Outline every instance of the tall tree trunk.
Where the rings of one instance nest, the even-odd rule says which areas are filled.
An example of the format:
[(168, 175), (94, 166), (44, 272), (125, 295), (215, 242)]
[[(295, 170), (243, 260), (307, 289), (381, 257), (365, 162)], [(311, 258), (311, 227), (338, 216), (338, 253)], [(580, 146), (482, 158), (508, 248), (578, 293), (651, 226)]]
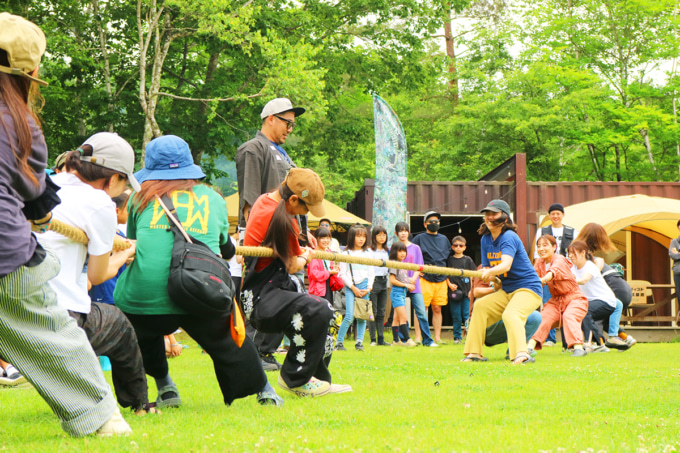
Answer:
[(616, 177), (618, 182), (622, 181), (621, 173), (620, 156), (620, 152), (619, 145), (615, 143), (614, 147), (615, 151)]
[(589, 144), (587, 145), (591, 158), (591, 159), (597, 180), (603, 180), (603, 178), (600, 172), (600, 167), (595, 154), (595, 148), (593, 144)]
[(644, 141), (644, 145), (648, 155), (648, 159), (655, 173), (657, 173), (657, 169), (654, 160), (651, 148), (648, 132), (646, 129), (640, 129), (639, 132), (641, 136), (642, 136)]
[[(99, 0), (92, 0), (93, 14), (95, 16), (99, 38), (100, 49), (104, 64), (103, 73), (108, 102), (107, 110), (110, 113), (114, 111), (111, 77), (109, 53), (106, 45), (107, 41), (107, 37), (101, 22), (101, 16), (99, 8)], [(107, 128), (109, 132), (113, 132), (113, 123), (109, 122)]]
[(447, 12), (446, 20), (444, 24), (445, 34), (446, 52), (449, 59), (449, 67), (450, 79), (449, 83), (453, 96), (454, 105), (457, 105), (459, 101), (459, 92), (457, 71), (456, 62), (456, 58), (454, 46), (454, 41), (452, 33), (452, 27), (451, 23), (452, 19), (452, 10), (449, 8)]
[[(203, 85), (205, 94), (207, 94), (211, 83), (214, 79), (214, 75), (218, 65), (220, 54), (221, 56), (221, 50), (220, 50), (211, 54), (208, 62), (205, 79)], [(199, 109), (200, 117), (204, 121), (198, 126), (202, 129), (207, 129), (207, 124), (208, 102), (201, 102)], [(194, 162), (198, 165), (201, 160), (203, 152), (205, 151), (203, 146), (199, 146), (194, 149), (193, 153)], [(202, 134), (202, 138), (207, 136), (207, 130), (204, 131), (206, 132)], [(205, 143), (205, 140), (200, 142)]]

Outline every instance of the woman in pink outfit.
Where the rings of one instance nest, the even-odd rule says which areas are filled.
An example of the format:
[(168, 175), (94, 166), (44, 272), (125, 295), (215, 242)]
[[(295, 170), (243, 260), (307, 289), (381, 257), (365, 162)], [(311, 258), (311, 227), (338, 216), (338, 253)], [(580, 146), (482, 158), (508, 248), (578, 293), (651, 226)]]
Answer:
[(552, 297), (543, 307), (541, 324), (529, 342), (528, 347), (539, 351), (551, 328), (563, 326), (568, 348), (575, 349), (571, 356), (578, 357), (585, 356), (586, 352), (583, 346), (583, 336), (581, 323), (588, 311), (588, 300), (577, 283), (571, 271), (572, 264), (563, 256), (556, 253), (556, 239), (551, 235), (542, 235), (537, 242), (537, 252), (540, 258), (533, 264), (543, 284), (547, 284)]

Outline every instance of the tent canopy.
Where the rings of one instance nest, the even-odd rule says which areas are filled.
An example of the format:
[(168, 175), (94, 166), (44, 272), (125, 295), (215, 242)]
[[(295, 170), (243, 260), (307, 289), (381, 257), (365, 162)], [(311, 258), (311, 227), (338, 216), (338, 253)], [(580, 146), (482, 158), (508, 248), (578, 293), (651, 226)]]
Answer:
[[(326, 213), (324, 217), (330, 219), (334, 225), (334, 231), (345, 232), (352, 224), (359, 223), (365, 225), (371, 225), (371, 223), (346, 211), (338, 206), (324, 199), (323, 203)], [(229, 216), (230, 229), (235, 229), (238, 224), (238, 215), (239, 201), (238, 192), (225, 198), (227, 205)], [(309, 222), (308, 227), (313, 230), (318, 226), (319, 218), (316, 217), (309, 213), (308, 218)]]
[[(680, 217), (680, 201), (661, 197), (652, 197), (636, 194), (637, 195), (624, 196), (600, 199), (572, 205), (565, 208), (565, 224), (573, 227), (578, 230), (588, 223), (593, 222), (602, 225), (610, 237), (618, 232), (631, 227), (641, 228), (655, 232), (665, 237), (668, 241), (664, 245), (668, 247), (670, 240), (678, 236), (678, 229), (676, 225)], [(542, 217), (539, 228), (550, 224), (548, 215)]]

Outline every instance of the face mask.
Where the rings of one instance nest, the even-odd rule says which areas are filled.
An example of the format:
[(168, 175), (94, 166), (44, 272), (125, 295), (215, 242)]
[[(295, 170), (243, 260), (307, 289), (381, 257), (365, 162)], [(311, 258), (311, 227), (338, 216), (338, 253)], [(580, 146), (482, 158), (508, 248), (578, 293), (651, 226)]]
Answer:
[(438, 231), (440, 226), (439, 224), (432, 223), (428, 223), (426, 227), (428, 231), (434, 233)]

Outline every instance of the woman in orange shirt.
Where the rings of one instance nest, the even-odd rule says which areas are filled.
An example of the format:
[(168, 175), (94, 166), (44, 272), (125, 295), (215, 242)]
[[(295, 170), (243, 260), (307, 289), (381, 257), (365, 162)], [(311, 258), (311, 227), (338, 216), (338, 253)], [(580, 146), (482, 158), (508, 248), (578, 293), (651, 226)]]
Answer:
[(550, 328), (562, 326), (568, 347), (575, 349), (571, 356), (578, 357), (585, 356), (586, 352), (583, 346), (583, 336), (581, 323), (588, 311), (588, 300), (579, 287), (571, 271), (571, 263), (563, 256), (556, 253), (556, 239), (551, 235), (542, 235), (537, 242), (537, 252), (540, 258), (533, 264), (541, 280), (541, 284), (548, 285), (552, 297), (543, 307), (541, 324), (528, 344), (528, 348), (540, 350), (543, 342), (547, 338)]

